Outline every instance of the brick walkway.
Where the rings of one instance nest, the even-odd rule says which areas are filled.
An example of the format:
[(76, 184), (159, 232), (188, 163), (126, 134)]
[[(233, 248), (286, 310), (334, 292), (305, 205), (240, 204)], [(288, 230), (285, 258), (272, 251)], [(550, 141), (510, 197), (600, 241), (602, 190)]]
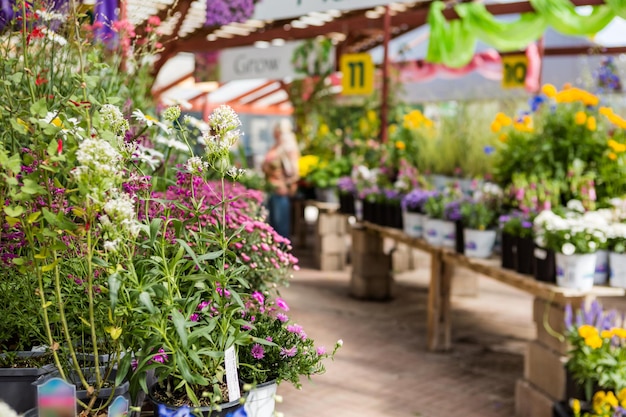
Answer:
[(304, 268), (296, 274), (290, 287), (281, 292), (292, 308), (291, 314), (319, 344), (332, 347), (337, 339), (343, 339), (344, 345), (333, 362), (328, 362), (326, 374), (303, 382), (303, 389), (299, 391), (284, 383), (278, 390), (285, 400), (276, 407), (288, 417), (392, 417), (409, 416), (432, 417), (510, 417), (514, 415), (514, 382), (522, 376), (525, 342), (534, 337), (535, 330), (532, 321), (532, 297), (487, 278), (479, 278), (479, 297), (453, 297), (453, 351), (449, 353), (430, 353), (426, 351), (427, 258), (419, 257), (419, 270), (396, 276), (397, 296), (393, 301), (382, 303), (358, 301), (348, 296), (349, 272), (323, 272)]

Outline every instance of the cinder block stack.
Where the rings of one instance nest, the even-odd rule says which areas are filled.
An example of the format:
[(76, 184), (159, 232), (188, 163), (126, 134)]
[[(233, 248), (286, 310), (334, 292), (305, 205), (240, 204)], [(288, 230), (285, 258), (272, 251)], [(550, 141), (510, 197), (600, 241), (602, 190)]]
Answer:
[(352, 245), (351, 258), (353, 267), (352, 272), (350, 288), (351, 293), (354, 297), (371, 300), (386, 300), (392, 298), (393, 292), (392, 256), (384, 253), (383, 248), (383, 240), (379, 234), (359, 227), (353, 227), (351, 232), (352, 238)]
[(347, 259), (347, 222), (346, 217), (339, 213), (335, 212), (320, 212), (317, 221), (314, 242), (314, 252), (315, 262), (319, 269), (323, 271), (340, 271), (345, 269)]
[[(553, 404), (567, 399), (567, 378), (565, 365), (567, 358), (567, 343), (561, 341), (550, 333), (547, 327), (562, 335), (564, 331), (564, 307), (535, 297), (533, 309), (533, 317), (537, 330), (537, 338), (528, 344), (524, 365), (524, 378), (517, 381), (515, 399), (517, 417), (553, 417)], [(573, 306), (580, 304), (572, 301)]]

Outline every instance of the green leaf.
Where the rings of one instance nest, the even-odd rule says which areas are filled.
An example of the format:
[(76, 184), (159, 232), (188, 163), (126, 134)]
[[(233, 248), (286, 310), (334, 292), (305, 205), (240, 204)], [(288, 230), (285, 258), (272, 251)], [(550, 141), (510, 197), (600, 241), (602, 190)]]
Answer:
[(46, 116), (48, 111), (47, 108), (46, 103), (46, 99), (42, 98), (31, 105), (30, 109), (30, 113), (39, 117), (42, 118)]
[(139, 298), (140, 302), (147, 308), (150, 313), (155, 314), (156, 310), (153, 304), (149, 293), (145, 291), (144, 291), (140, 293)]
[(41, 267), (42, 272), (48, 272), (53, 270), (58, 264), (59, 260), (57, 259), (52, 263)]
[(171, 312), (173, 322), (177, 332), (180, 338), (184, 348), (188, 347), (188, 338), (186, 325), (186, 321), (183, 315), (174, 307)]
[(132, 357), (133, 356), (129, 354), (125, 354), (120, 360), (117, 371), (116, 376), (115, 382), (117, 386), (121, 385), (129, 371)]
[(223, 250), (219, 250), (219, 251), (210, 252), (205, 254), (198, 257), (197, 258), (198, 261), (203, 261), (214, 260), (218, 258), (222, 255), (224, 251)]
[(116, 272), (109, 276), (108, 280), (109, 290), (109, 297), (112, 310), (117, 306), (118, 298), (119, 290), (121, 286), (121, 282), (119, 279), (119, 274)]
[(26, 178), (23, 182), (24, 182), (22, 189), (23, 192), (30, 195), (44, 194), (46, 190), (41, 186), (34, 181), (30, 179)]
[(20, 217), (25, 211), (24, 207), (20, 206), (4, 206), (4, 211), (7, 215), (11, 217), (16, 218)]
[(30, 225), (31, 224), (37, 221), (41, 215), (41, 212), (39, 211), (32, 213), (27, 217), (27, 221)]

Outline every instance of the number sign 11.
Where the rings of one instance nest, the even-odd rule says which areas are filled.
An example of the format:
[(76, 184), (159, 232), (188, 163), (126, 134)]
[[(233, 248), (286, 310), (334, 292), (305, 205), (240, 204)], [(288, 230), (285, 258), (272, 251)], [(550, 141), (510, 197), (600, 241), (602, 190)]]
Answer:
[(342, 79), (343, 95), (367, 95), (373, 93), (374, 81), (374, 65), (371, 56), (365, 52), (360, 54), (347, 54), (341, 56), (340, 67), (343, 77)]

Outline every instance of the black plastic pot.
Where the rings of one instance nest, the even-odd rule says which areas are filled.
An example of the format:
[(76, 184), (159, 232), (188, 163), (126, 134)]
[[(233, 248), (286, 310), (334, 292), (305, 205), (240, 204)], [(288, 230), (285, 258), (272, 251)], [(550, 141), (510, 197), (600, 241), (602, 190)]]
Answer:
[(517, 237), (508, 233), (502, 233), (501, 250), (501, 254), (502, 268), (514, 270), (518, 269), (517, 268)]
[(556, 283), (556, 266), (555, 255), (553, 251), (539, 247), (535, 244), (534, 249), (534, 275), (537, 280), (550, 283)]
[(355, 214), (355, 199), (353, 194), (351, 193), (340, 192), (339, 194), (340, 212), (344, 214), (353, 215)]
[(403, 229), (402, 210), (401, 206), (398, 204), (387, 203), (385, 204), (387, 212), (387, 226), (392, 228)]
[[(18, 413), (22, 413), (36, 406), (37, 402), (37, 390), (33, 383), (43, 376), (49, 374), (55, 370), (54, 364), (46, 365), (41, 368), (0, 368), (0, 399), (6, 403)], [(17, 356), (24, 358), (45, 355), (41, 352), (28, 352), (17, 352)]]
[(373, 215), (372, 222), (379, 225), (385, 225), (385, 211), (384, 207), (381, 203), (377, 202), (371, 204), (373, 204)]
[(464, 231), (463, 233), (464, 227), (463, 222), (460, 220), (456, 221), (455, 222), (455, 252), (460, 254), (464, 254), (465, 250)]
[[(222, 404), (221, 405), (221, 411), (214, 410), (210, 407), (200, 407), (192, 408), (191, 415), (198, 417), (226, 417), (228, 414), (233, 413), (239, 409), (243, 408), (245, 406), (238, 400)], [(178, 407), (160, 403), (154, 398), (153, 394), (158, 385), (154, 384), (150, 389), (148, 393), (148, 397), (153, 405), (153, 409), (154, 417), (160, 417), (159, 410), (160, 406), (164, 406), (168, 411), (173, 412), (178, 409)]]
[(363, 213), (362, 215), (363, 221), (372, 222), (373, 224), (374, 214), (374, 203), (371, 202), (366, 200), (363, 200)]
[(525, 238), (517, 237), (517, 251), (516, 258), (517, 256), (516, 266), (517, 272), (522, 274), (533, 275), (535, 267), (534, 254), (533, 252), (535, 247), (534, 240), (530, 237), (523, 237)]

